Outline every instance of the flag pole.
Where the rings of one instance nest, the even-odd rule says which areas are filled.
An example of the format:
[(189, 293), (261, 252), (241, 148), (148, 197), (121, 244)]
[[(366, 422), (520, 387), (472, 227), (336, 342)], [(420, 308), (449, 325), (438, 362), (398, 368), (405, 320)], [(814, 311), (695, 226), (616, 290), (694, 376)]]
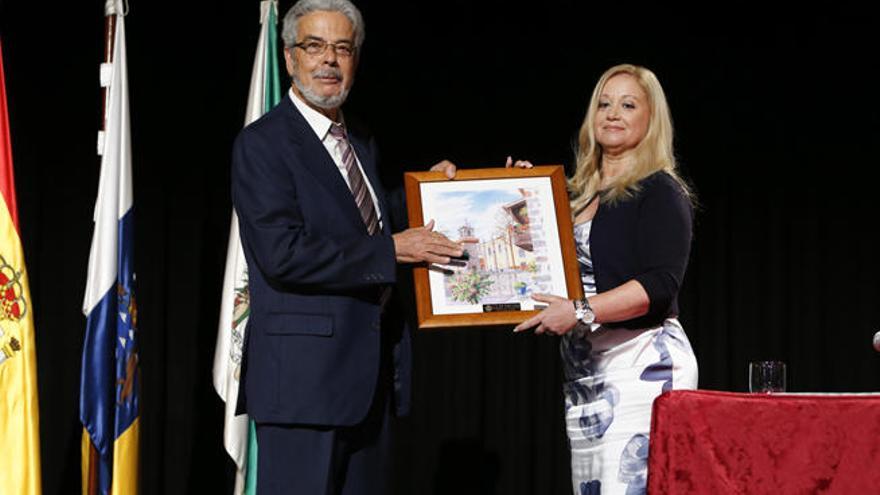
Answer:
[[(104, 63), (112, 63), (112, 58), (116, 18), (115, 14), (105, 15), (105, 44)], [(106, 116), (108, 104), (109, 93), (109, 89), (107, 85), (102, 84), (101, 90), (103, 106), (102, 111), (102, 120), (101, 129), (102, 131), (106, 130), (107, 116)]]
[[(112, 57), (114, 45), (116, 18), (116, 11), (115, 0), (107, 0), (105, 4), (105, 32), (104, 55), (104, 63), (109, 64), (113, 62)], [(102, 73), (102, 78), (101, 89), (103, 106), (102, 111), (102, 119), (101, 130), (106, 131), (107, 112), (109, 93), (109, 81), (104, 81), (105, 78)]]

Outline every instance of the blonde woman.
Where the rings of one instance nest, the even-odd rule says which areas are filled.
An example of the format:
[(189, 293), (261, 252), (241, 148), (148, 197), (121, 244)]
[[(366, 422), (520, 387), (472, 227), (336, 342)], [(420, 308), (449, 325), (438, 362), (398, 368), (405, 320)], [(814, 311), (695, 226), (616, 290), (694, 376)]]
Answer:
[(549, 305), (543, 312), (517, 326), (515, 332), (535, 328), (535, 332), (562, 335), (561, 352), (565, 370), (564, 390), (567, 430), (571, 453), (573, 488), (575, 494), (645, 493), (651, 408), (654, 398), (666, 390), (697, 388), (697, 363), (690, 344), (678, 319), (677, 295), (688, 263), (692, 224), (691, 191), (676, 172), (671, 118), (664, 93), (655, 75), (646, 68), (620, 64), (606, 71), (597, 82), (579, 134), (576, 171), (569, 184), (575, 227), (576, 248), (586, 298), (574, 301), (551, 295), (534, 295), (535, 300)]

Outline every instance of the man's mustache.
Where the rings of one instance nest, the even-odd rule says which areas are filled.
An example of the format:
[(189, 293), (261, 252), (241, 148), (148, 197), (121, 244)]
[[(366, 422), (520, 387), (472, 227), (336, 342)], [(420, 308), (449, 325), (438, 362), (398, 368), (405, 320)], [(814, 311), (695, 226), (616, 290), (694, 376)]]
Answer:
[(311, 73), (312, 77), (319, 78), (333, 78), (341, 80), (342, 76), (341, 70), (337, 68), (322, 68), (316, 70)]

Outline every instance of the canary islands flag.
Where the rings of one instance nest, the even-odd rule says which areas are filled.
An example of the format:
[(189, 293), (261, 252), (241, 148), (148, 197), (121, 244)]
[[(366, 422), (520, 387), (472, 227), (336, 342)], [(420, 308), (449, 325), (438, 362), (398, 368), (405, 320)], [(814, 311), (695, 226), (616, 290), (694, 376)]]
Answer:
[(137, 307), (134, 288), (135, 277), (133, 263), (133, 203), (131, 153), (125, 37), (125, 23), (120, 0), (107, 2), (107, 16), (116, 15), (111, 63), (102, 65), (102, 84), (107, 87), (105, 130), (99, 134), (99, 151), (102, 155), (98, 193), (94, 213), (94, 227), (83, 307), (87, 322), (82, 358), (80, 404), (80, 418), (84, 428), (82, 444), (83, 494), (97, 494), (129, 495), (138, 493), (139, 455), (139, 371), (137, 337)]

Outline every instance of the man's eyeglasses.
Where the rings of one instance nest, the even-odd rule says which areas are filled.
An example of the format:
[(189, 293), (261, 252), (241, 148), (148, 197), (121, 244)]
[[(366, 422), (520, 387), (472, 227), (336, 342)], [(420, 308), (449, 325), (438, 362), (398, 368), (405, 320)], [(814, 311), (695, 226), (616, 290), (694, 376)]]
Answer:
[(346, 41), (342, 41), (334, 43), (330, 43), (319, 39), (311, 39), (294, 44), (293, 46), (301, 49), (311, 56), (318, 56), (323, 55), (328, 47), (332, 47), (335, 53), (339, 57), (350, 57), (356, 52), (356, 47), (350, 42)]

